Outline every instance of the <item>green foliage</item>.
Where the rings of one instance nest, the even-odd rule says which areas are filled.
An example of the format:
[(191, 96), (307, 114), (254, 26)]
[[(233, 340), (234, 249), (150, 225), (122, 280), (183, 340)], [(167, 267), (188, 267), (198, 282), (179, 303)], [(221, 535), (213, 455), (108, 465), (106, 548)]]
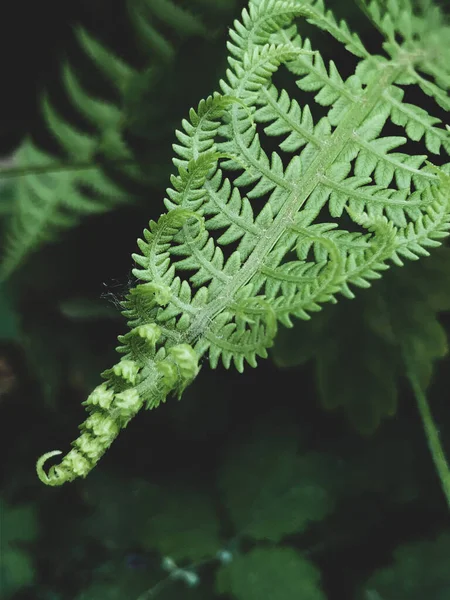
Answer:
[[(20, 177), (14, 191), (15, 197), (9, 226), (6, 235), (6, 247), (2, 265), (3, 278), (10, 274), (22, 261), (24, 257), (38, 246), (54, 238), (56, 232), (64, 228), (72, 227), (78, 223), (80, 216), (109, 210), (124, 198), (123, 192), (96, 167), (91, 164), (92, 154), (95, 150), (95, 144), (86, 135), (73, 133), (70, 137), (67, 133), (68, 126), (64, 126), (64, 131), (61, 135), (61, 139), (68, 139), (67, 145), (71, 150), (70, 158), (82, 164), (73, 170), (68, 170), (55, 163), (55, 159), (37, 148), (31, 140), (26, 140), (20, 147), (15, 156), (17, 166), (24, 170), (29, 169), (28, 173)], [(95, 193), (95, 197), (90, 198), (79, 189), (83, 188)], [(58, 131), (56, 124), (53, 131)]]
[(323, 519), (335, 507), (332, 491), (334, 465), (329, 456), (316, 453), (299, 454), (299, 433), (297, 427), (287, 428), (283, 424), (274, 432), (269, 421), (264, 420), (256, 425), (249, 440), (248, 434), (241, 442), (237, 442), (230, 447), (220, 474), (220, 486), (224, 501), (236, 530), (245, 535), (257, 540), (267, 540), (278, 542), (287, 535), (306, 529), (310, 522)]
[(185, 600), (208, 600), (209, 598), (201, 587), (186, 588), (185, 584), (169, 581), (167, 585), (158, 585), (161, 581), (157, 572), (148, 572), (137, 574), (126, 570), (113, 563), (102, 566), (96, 577), (96, 581), (76, 596), (75, 600), (123, 600), (123, 598), (131, 598), (135, 600), (151, 600), (153, 593), (148, 583), (155, 580), (157, 599), (162, 600), (176, 600), (181, 597)]
[(325, 600), (325, 596), (320, 589), (320, 574), (317, 568), (309, 561), (304, 559), (291, 548), (272, 548), (257, 548), (244, 556), (238, 558), (229, 565), (223, 568), (219, 576), (218, 589), (220, 593), (230, 592), (239, 600), (256, 600), (260, 598), (287, 600), (292, 600), (299, 598), (306, 600)]
[(24, 505), (14, 508), (10, 506), (0, 499), (0, 517), (1, 521), (0, 536), (1, 555), (0, 572), (0, 593), (5, 600), (12, 597), (18, 590), (33, 583), (35, 575), (33, 562), (25, 543), (33, 541), (37, 537), (38, 525), (34, 507), (30, 505)]
[(98, 600), (101, 598), (105, 600), (120, 600), (126, 597), (130, 597), (137, 598), (140, 593), (145, 589), (145, 582), (137, 580), (133, 573), (127, 572), (122, 572), (112, 565), (108, 574), (103, 574), (99, 577), (100, 581), (94, 583), (88, 587), (76, 596), (75, 600)]
[(450, 549), (450, 536), (448, 532), (443, 532), (432, 541), (419, 541), (410, 543), (396, 549), (394, 553), (392, 566), (381, 569), (370, 578), (365, 586), (367, 597), (378, 599), (396, 598), (398, 600), (418, 600), (424, 598), (433, 598), (433, 600), (446, 600), (450, 593), (450, 575), (448, 565), (448, 560)]
[(151, 497), (152, 514), (142, 524), (139, 538), (146, 549), (156, 549), (162, 556), (167, 555), (176, 560), (189, 559), (196, 562), (200, 560), (214, 555), (220, 545), (219, 530), (219, 523), (211, 500), (206, 493), (199, 491), (194, 491), (187, 486), (169, 486), (159, 489), (155, 489)]
[[(292, 327), (292, 318), (306, 318), (340, 294), (353, 299), (352, 286), (366, 288), (388, 268), (388, 260), (401, 267), (404, 260), (426, 256), (448, 232), (450, 176), (442, 169), (424, 164), (424, 155), (391, 153), (408, 140), (424, 143), (431, 153), (447, 147), (449, 132), (438, 126), (439, 118), (428, 117), (423, 109), (402, 101), (403, 87), (412, 83), (407, 73), (421, 69), (421, 59), (401, 45), (389, 60), (368, 53), (358, 36), (351, 34), (344, 23), (338, 24), (322, 5), (268, 0), (251, 3), (230, 33), (228, 78), (220, 83), (222, 91), (202, 100), (176, 134), (178, 143), (174, 145), (178, 174), (172, 176), (165, 203), (168, 212), (149, 224), (138, 244), (140, 253), (132, 255), (137, 265), (133, 272), (138, 281), (123, 304), (131, 331), (119, 338), (124, 359), (103, 375), (107, 381), (93, 391), (86, 403), (92, 412), (68, 456), (46, 476), (42, 462), (60, 452), (48, 453), (37, 464), (41, 479), (52, 486), (86, 475), (138, 410), (158, 406), (172, 392), (179, 396), (199, 372), (198, 361), (206, 353), (213, 368), (221, 361), (227, 369), (232, 362), (240, 372), (246, 362), (255, 367), (257, 356), (266, 357), (279, 323)], [(298, 16), (327, 31), (360, 59), (355, 74), (344, 80), (332, 61), (328, 67), (307, 39), (303, 40), (291, 23)], [(311, 109), (290, 99), (286, 90), (278, 91), (270, 79), (282, 64), (296, 76), (296, 85), (305, 92), (313, 91), (316, 104), (329, 110), (315, 125)], [(262, 124), (266, 135), (277, 138), (279, 149), (269, 156), (263, 148), (257, 125)], [(382, 135), (388, 121), (403, 126), (407, 138)], [(361, 427), (371, 431), (381, 417), (373, 410)], [(380, 413), (394, 413), (395, 403), (391, 393)], [(256, 217), (250, 200), (266, 199)], [(375, 376), (381, 372), (370, 360)], [(322, 222), (325, 209), (331, 218)], [(339, 363), (329, 368), (340, 372)]]
[(406, 347), (413, 352), (419, 369), (417, 373), (424, 387), (428, 387), (434, 362), (447, 354), (447, 336), (438, 319), (439, 313), (449, 310), (450, 286), (450, 252), (446, 247), (435, 250), (429, 259), (408, 264), (402, 269), (389, 272), (367, 292), (349, 303), (345, 302), (329, 307), (310, 321), (296, 323), (292, 329), (281, 331), (272, 352), (275, 362), (281, 367), (292, 367), (314, 359), (318, 393), (322, 406), (327, 409), (343, 408), (354, 427), (362, 433), (374, 433), (383, 418), (395, 416), (397, 408), (400, 379), (404, 374), (401, 348)]
[(0, 287), (0, 340), (13, 340), (19, 338), (19, 317), (15, 309), (15, 307), (4, 286)]
[[(209, 16), (209, 25), (197, 16), (171, 0), (143, 1), (129, 3), (128, 16), (145, 51), (145, 67), (135, 67), (118, 56), (84, 29), (78, 28), (75, 32), (80, 46), (98, 72), (116, 92), (116, 98), (100, 97), (89, 90), (74, 65), (65, 59), (61, 67), (61, 81), (76, 125), (66, 118), (46, 93), (42, 97), (41, 106), (48, 130), (60, 149), (59, 157), (44, 150), (30, 138), (23, 141), (14, 156), (14, 168), (4, 170), (7, 177), (17, 174), (17, 182), (12, 191), (14, 199), (9, 216), (4, 245), (4, 255), (0, 272), (3, 279), (9, 276), (32, 252), (61, 234), (63, 230), (77, 225), (82, 218), (113, 210), (119, 206), (137, 201), (136, 183), (148, 191), (161, 187), (168, 173), (165, 163), (153, 166), (150, 174), (141, 149), (130, 145), (130, 133), (139, 131), (140, 136), (145, 132), (147, 152), (150, 144), (159, 143), (162, 137), (172, 133), (175, 121), (175, 114), (163, 115), (157, 113), (160, 107), (174, 104), (178, 88), (168, 85), (168, 68), (179, 56), (179, 43), (160, 34), (162, 24), (168, 28), (167, 34), (183, 39), (201, 36), (209, 40), (213, 21), (232, 8), (232, 0), (225, 6), (204, 10)], [(160, 103), (160, 93), (165, 94), (165, 102)], [(145, 116), (140, 110), (145, 105)]]
[[(323, 599), (318, 568), (311, 557), (311, 546), (333, 546), (335, 536), (360, 534), (363, 544), (368, 520), (377, 516), (364, 514), (364, 521), (353, 528), (344, 522), (344, 532), (337, 531), (339, 514), (334, 512), (344, 502), (359, 502), (364, 493), (375, 497), (375, 503), (385, 502), (404, 507), (417, 495), (416, 476), (411, 467), (417, 460), (398, 428), (389, 435), (388, 431), (382, 444), (359, 440), (357, 447), (346, 448), (332, 442), (322, 454), (311, 451), (311, 436), (293, 421), (292, 415), (279, 411), (266, 414), (237, 438), (231, 434), (216, 471), (217, 494), (185, 473), (175, 485), (168, 476), (163, 483), (151, 484), (143, 480), (106, 477), (97, 471), (86, 482), (84, 497), (93, 510), (81, 525), (85, 535), (96, 539), (111, 552), (136, 547), (175, 563), (176, 568), (195, 574), (198, 581), (194, 592), (189, 588), (183, 592), (207, 596), (211, 577), (205, 577), (205, 569), (214, 573), (214, 587), (218, 593), (229, 593), (238, 598), (270, 596), (292, 598), (301, 593)], [(177, 593), (180, 576), (166, 578), (160, 565), (149, 564), (144, 571), (134, 571), (134, 575), (108, 563), (99, 567), (94, 574), (92, 589), (112, 594), (113, 581), (117, 582), (118, 589), (148, 589), (139, 600), (154, 596), (165, 598)], [(229, 524), (230, 541), (223, 540), (224, 524)], [(352, 512), (349, 516), (351, 524), (356, 520)], [(212, 502), (212, 497), (220, 498), (220, 503)]]
[[(122, 548), (137, 546), (150, 553), (157, 551), (170, 575), (169, 580), (156, 573), (152, 585), (153, 571), (146, 569), (145, 574), (115, 573), (118, 590), (133, 590), (147, 581), (148, 597), (161, 590), (161, 597), (172, 597), (181, 572), (196, 574), (198, 581), (195, 587), (200, 589), (200, 596), (208, 589), (202, 578), (202, 566), (215, 566), (216, 589), (221, 593), (231, 592), (238, 598), (246, 598), (249, 593), (246, 586), (251, 586), (256, 598), (265, 588), (267, 597), (278, 589), (279, 597), (294, 598), (296, 593), (310, 593), (312, 598), (322, 598), (318, 569), (292, 549), (283, 547), (255, 548), (245, 553), (235, 551), (237, 540), (280, 542), (290, 534), (305, 532), (312, 521), (323, 519), (333, 509), (337, 486), (333, 471), (337, 462), (322, 454), (299, 452), (297, 428), (290, 427), (287, 415), (279, 414), (260, 419), (255, 430), (246, 432), (238, 444), (232, 437), (217, 473), (217, 483), (224, 511), (219, 512), (210, 492), (194, 481), (186, 480), (186, 484), (149, 484), (142, 480), (124, 481), (99, 477), (98, 473), (88, 480), (85, 498), (94, 510), (83, 525), (86, 534), (99, 540), (112, 551)], [(116, 597), (101, 580), (108, 568), (106, 563), (94, 577), (93, 590)], [(220, 532), (224, 518), (231, 520), (235, 534), (225, 546)], [(267, 435), (274, 420), (279, 424), (279, 435)], [(95, 592), (88, 588), (86, 599)]]
[[(220, 546), (219, 523), (213, 503), (206, 490), (194, 490), (192, 486), (179, 484), (175, 486), (167, 485), (153, 485), (137, 480), (125, 483), (119, 480), (113, 481), (107, 478), (95, 478), (85, 491), (85, 497), (93, 511), (92, 515), (86, 522), (86, 533), (99, 540), (111, 550), (137, 544), (145, 550), (156, 551), (162, 556), (167, 555), (178, 561), (188, 559), (196, 561), (213, 556)], [(113, 488), (114, 502), (107, 502)], [(108, 506), (108, 512), (103, 508)]]
[[(352, 30), (363, 16), (337, 4), (334, 16), (319, 0), (251, 0), (229, 32), (227, 73), (216, 91), (197, 103), (214, 86), (224, 55), (220, 38), (231, 18), (234, 1), (124, 0), (125, 27), (76, 28), (78, 52), (61, 61), (62, 95), (52, 88), (40, 102), (53, 145), (45, 146), (31, 131), (2, 173), (0, 189), (6, 248), (3, 278), (51, 239), (59, 244), (39, 252), (2, 290), (5, 331), (0, 359), (0, 409), (5, 427), (0, 438), (8, 458), (0, 473), (8, 503), (0, 508), (7, 549), (1, 572), (10, 597), (35, 581), (35, 600), (154, 599), (310, 599), (387, 600), (395, 598), (448, 598), (447, 533), (425, 542), (446, 526), (447, 518), (426, 453), (426, 444), (403, 378), (412, 384), (440, 479), (450, 501), (450, 471), (423, 393), (430, 393), (444, 443), (448, 421), (443, 403), (448, 383), (445, 368), (433, 373), (436, 362), (446, 356), (449, 302), (449, 249), (439, 246), (449, 231), (450, 180), (448, 111), (450, 30), (442, 12), (427, 1), (389, 0), (359, 1), (368, 17), (357, 35)], [(81, 478), (69, 491), (38, 488), (28, 466), (46, 438), (59, 445), (79, 417), (78, 398), (86, 398), (87, 418), (71, 451), (46, 473), (43, 463), (60, 451), (46, 453), (36, 464), (40, 479), (51, 486)], [(129, 324), (119, 339), (120, 362), (103, 350), (117, 334), (119, 311), (98, 298), (102, 284)], [(164, 200), (166, 214), (153, 202), (169, 177), (169, 136), (189, 106), (194, 106), (176, 131), (174, 169)], [(119, 257), (134, 249), (134, 273), (127, 283), (108, 286), (126, 268)], [(151, 220), (135, 250), (132, 232), (143, 208)], [(306, 368), (247, 370), (270, 352), (276, 366)], [(5, 365), (13, 375), (18, 393), (4, 394)], [(101, 469), (84, 479), (125, 427)], [(342, 418), (326, 411), (340, 407), (360, 435), (354, 435)], [(130, 423), (139, 409), (161, 406), (157, 412)], [(9, 508), (33, 496), (34, 507)], [(164, 404), (171, 394), (184, 402)], [(37, 543), (36, 514), (42, 521)]]
[[(13, 186), (9, 180), (0, 180), (0, 214), (2, 217), (7, 214), (11, 212), (13, 200)], [(11, 157), (8, 157), (0, 159), (0, 169), (7, 169), (13, 167), (14, 161)]]
[[(259, 597), (325, 599), (327, 587), (322, 590), (322, 572), (327, 573), (329, 552), (343, 547), (342, 538), (359, 544), (361, 552), (373, 543), (373, 527), (385, 524), (391, 510), (407, 511), (418, 490), (409, 488), (420, 476), (413, 447), (416, 441), (407, 438), (412, 434), (397, 425), (372, 442), (358, 437), (350, 441), (346, 429), (339, 441), (326, 439), (321, 441), (322, 453), (315, 451), (314, 430), (299, 424), (291, 411), (271, 411), (242, 430), (242, 424), (229, 433), (224, 452), (204, 478), (195, 464), (186, 470), (177, 468), (152, 475), (152, 481), (98, 469), (77, 487), (88, 510), (76, 515), (71, 528), (66, 527), (63, 535), (74, 557), (67, 557), (67, 572), (75, 569), (79, 592), (71, 596), (79, 600), (128, 597), (132, 600), (168, 599), (179, 598), (209, 600), (225, 594), (237, 599)], [(74, 561), (83, 551), (87, 554), (85, 572)], [(354, 576), (359, 584), (368, 578), (371, 590), (378, 589), (366, 575)], [(424, 585), (431, 580), (424, 569)], [(359, 595), (347, 594), (350, 599), (359, 600)], [(180, 430), (182, 448), (187, 446)], [(53, 600), (65, 597), (54, 595)]]

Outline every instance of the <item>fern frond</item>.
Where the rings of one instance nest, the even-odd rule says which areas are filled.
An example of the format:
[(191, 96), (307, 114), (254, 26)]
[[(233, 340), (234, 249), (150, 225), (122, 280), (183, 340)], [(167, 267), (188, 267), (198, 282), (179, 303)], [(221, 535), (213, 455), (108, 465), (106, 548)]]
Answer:
[[(75, 126), (65, 118), (59, 108), (54, 106), (47, 94), (43, 96), (41, 104), (43, 116), (50, 133), (59, 146), (64, 158), (51, 157), (26, 140), (17, 155), (17, 172), (36, 172), (15, 188), (15, 201), (7, 228), (3, 265), (0, 269), (2, 278), (9, 276), (30, 253), (38, 249), (44, 242), (54, 238), (61, 229), (75, 226), (84, 215), (113, 209), (126, 201), (129, 205), (137, 200), (134, 192), (127, 191), (127, 182), (135, 184), (132, 189), (161, 187), (161, 168), (155, 168), (149, 173), (139, 165), (140, 158), (125, 139), (137, 119), (136, 106), (140, 102), (150, 114), (152, 106), (137, 93), (145, 88), (147, 95), (152, 83), (155, 88), (151, 97), (151, 105), (158, 105), (161, 91), (154, 86), (158, 76), (166, 66), (165, 58), (175, 58), (180, 42), (168, 41), (160, 31), (175, 32), (178, 38), (195, 36), (210, 37), (210, 30), (200, 17), (191, 13), (171, 0), (129, 2), (129, 13), (136, 30), (144, 29), (142, 40), (146, 56), (146, 67), (141, 70), (134, 67), (80, 26), (74, 31), (81, 48), (105, 79), (118, 93), (114, 101), (92, 96), (75, 67), (65, 60), (61, 67), (61, 78), (67, 98), (85, 123), (86, 127)], [(217, 11), (211, 6), (206, 12), (214, 15)], [(38, 221), (33, 221), (36, 212), (40, 212)], [(67, 173), (63, 174), (64, 166), (68, 163)], [(174, 88), (170, 94), (179, 94)]]
[[(41, 107), (47, 125), (65, 158), (57, 158), (38, 148), (35, 143), (28, 139), (23, 142), (16, 154), (16, 169), (26, 173), (17, 178), (15, 190), (15, 202), (8, 222), (1, 266), (1, 278), (6, 278), (22, 263), (25, 258), (44, 243), (55, 239), (61, 230), (76, 226), (83, 216), (108, 211), (133, 198), (106, 173), (99, 160), (102, 155), (105, 161), (132, 161), (132, 153), (123, 140), (123, 115), (118, 107), (92, 96), (84, 89), (73, 68), (67, 63), (62, 66), (63, 81), (69, 97), (79, 112), (95, 129), (95, 133), (84, 131), (68, 122), (54, 106), (47, 95), (43, 95)], [(130, 76), (130, 70), (116, 60), (99, 44), (83, 33), (82, 38), (87, 47), (99, 61), (103, 60), (105, 69), (110, 70), (117, 83)]]
[[(369, 56), (356, 36), (324, 10), (321, 2), (309, 4), (280, 0), (253, 0), (231, 33), (229, 68), (218, 92), (200, 103), (183, 123), (174, 146), (177, 174), (172, 177), (165, 201), (167, 213), (151, 224), (137, 244), (140, 252), (133, 255), (138, 283), (130, 292), (123, 308), (131, 330), (120, 338), (122, 361), (103, 374), (106, 380), (86, 401), (92, 412), (71, 452), (45, 475), (42, 458), (38, 464), (39, 477), (52, 486), (87, 474), (117, 435), (142, 406), (155, 407), (172, 392), (179, 396), (199, 371), (199, 360), (207, 355), (213, 368), (221, 361), (227, 369), (233, 363), (239, 371), (266, 356), (280, 323), (290, 327), (294, 318), (307, 319), (327, 302), (335, 302), (340, 295), (353, 298), (355, 288), (366, 288), (392, 264), (423, 256), (449, 232), (450, 180), (447, 167), (440, 169), (424, 163), (422, 138), (430, 149), (436, 148), (435, 135), (445, 151), (448, 132), (419, 107), (392, 101), (411, 61)], [(291, 28), (294, 17), (304, 17), (333, 35), (361, 59), (361, 68), (345, 81), (334, 62), (327, 65)], [(314, 107), (302, 106), (272, 84), (272, 75), (283, 65), (296, 76), (299, 89), (317, 92), (314, 101), (329, 112), (316, 124)], [(416, 141), (417, 154), (393, 153), (407, 138), (382, 135), (388, 121), (404, 126), (406, 136)], [(262, 145), (261, 127), (272, 137), (274, 149), (270, 154)], [(397, 115), (396, 110), (417, 119), (412, 126)], [(422, 134), (417, 129), (419, 120), (424, 125)]]
[[(54, 240), (62, 230), (75, 226), (82, 216), (105, 212), (124, 201), (123, 192), (115, 183), (104, 175), (100, 169), (89, 162), (76, 165), (76, 169), (67, 168), (64, 164), (55, 166), (55, 158), (42, 151), (30, 140), (25, 140), (15, 155), (16, 167), (24, 169), (30, 168), (28, 173), (17, 175), (18, 181), (14, 189), (14, 201), (9, 218), (9, 223), (4, 242), (4, 254), (1, 265), (1, 277), (6, 278), (16, 269), (27, 256), (43, 243)], [(80, 190), (82, 186), (91, 192), (90, 196)]]

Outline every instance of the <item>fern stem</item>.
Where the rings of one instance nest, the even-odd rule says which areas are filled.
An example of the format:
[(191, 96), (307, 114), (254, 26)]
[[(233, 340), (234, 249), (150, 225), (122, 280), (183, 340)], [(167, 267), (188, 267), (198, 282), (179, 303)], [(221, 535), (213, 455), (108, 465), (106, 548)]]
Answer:
[(429, 448), (436, 468), (449, 509), (450, 509), (450, 468), (443, 449), (438, 430), (433, 419), (427, 399), (420, 383), (411, 366), (411, 361), (407, 358), (406, 360), (408, 372), (408, 376), (417, 404), (427, 439)]

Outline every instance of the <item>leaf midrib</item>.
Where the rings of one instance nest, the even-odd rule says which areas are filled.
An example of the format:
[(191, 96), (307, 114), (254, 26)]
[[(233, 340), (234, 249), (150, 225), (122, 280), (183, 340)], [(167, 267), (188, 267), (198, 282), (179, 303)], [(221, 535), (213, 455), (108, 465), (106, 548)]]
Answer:
[[(293, 191), (289, 193), (288, 198), (271, 225), (266, 230), (245, 262), (240, 270), (229, 284), (224, 295), (216, 296), (204, 309), (199, 312), (186, 332), (186, 341), (191, 344), (201, 337), (214, 317), (232, 304), (234, 296), (238, 290), (242, 287), (259, 271), (267, 255), (287, 228), (294, 220), (295, 215), (303, 205), (319, 183), (323, 175), (335, 161), (347, 143), (351, 140), (353, 133), (362, 123), (375, 107), (385, 91), (399, 75), (401, 68), (391, 64), (382, 66), (382, 73), (375, 73), (372, 80), (358, 100), (350, 108), (330, 137), (325, 147), (321, 150), (305, 172)], [(240, 134), (237, 125), (237, 107), (232, 107), (232, 128), (235, 136), (239, 140)]]

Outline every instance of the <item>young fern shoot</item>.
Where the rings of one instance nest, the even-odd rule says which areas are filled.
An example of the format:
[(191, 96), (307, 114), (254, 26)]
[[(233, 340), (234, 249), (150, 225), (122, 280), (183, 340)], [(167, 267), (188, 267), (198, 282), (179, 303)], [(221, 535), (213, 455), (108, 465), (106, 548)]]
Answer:
[[(430, 154), (450, 153), (450, 133), (438, 120), (419, 107), (403, 102), (404, 86), (418, 84), (443, 107), (450, 82), (449, 63), (440, 56), (431, 60), (421, 42), (430, 38), (424, 17), (411, 14), (410, 33), (401, 44), (388, 27), (384, 56), (371, 55), (357, 36), (325, 10), (321, 1), (304, 3), (297, 0), (252, 0), (230, 32), (228, 70), (219, 92), (201, 101), (177, 133), (174, 164), (179, 172), (172, 177), (165, 201), (167, 212), (148, 226), (138, 244), (141, 253), (133, 255), (138, 283), (129, 293), (123, 307), (131, 330), (119, 338), (122, 359), (103, 375), (106, 381), (97, 387), (85, 402), (90, 415), (82, 426), (82, 433), (62, 461), (45, 472), (44, 462), (59, 451), (47, 453), (37, 463), (38, 476), (45, 484), (58, 485), (87, 475), (130, 419), (143, 407), (154, 408), (170, 394), (180, 395), (198, 374), (200, 357), (207, 356), (213, 369), (221, 361), (227, 369), (232, 363), (242, 372), (245, 362), (255, 367), (257, 357), (266, 357), (280, 323), (289, 327), (293, 318), (305, 319), (341, 294), (352, 299), (354, 287), (366, 288), (392, 263), (401, 266), (403, 259), (417, 259), (442, 242), (450, 227), (450, 181), (448, 166), (433, 167), (423, 154), (413, 155), (397, 151), (407, 140), (424, 142)], [(333, 61), (328, 66), (307, 40), (300, 36), (293, 21), (300, 17), (328, 32), (359, 60), (355, 73), (344, 80)], [(282, 64), (292, 73), (300, 90), (315, 92), (315, 102), (329, 112), (315, 123), (309, 105), (302, 105), (274, 85), (271, 77)], [(405, 136), (382, 136), (382, 131), (388, 120), (404, 128)], [(261, 130), (272, 137), (276, 149), (269, 157), (260, 140)], [(433, 53), (445, 52), (443, 44), (433, 45)]]

